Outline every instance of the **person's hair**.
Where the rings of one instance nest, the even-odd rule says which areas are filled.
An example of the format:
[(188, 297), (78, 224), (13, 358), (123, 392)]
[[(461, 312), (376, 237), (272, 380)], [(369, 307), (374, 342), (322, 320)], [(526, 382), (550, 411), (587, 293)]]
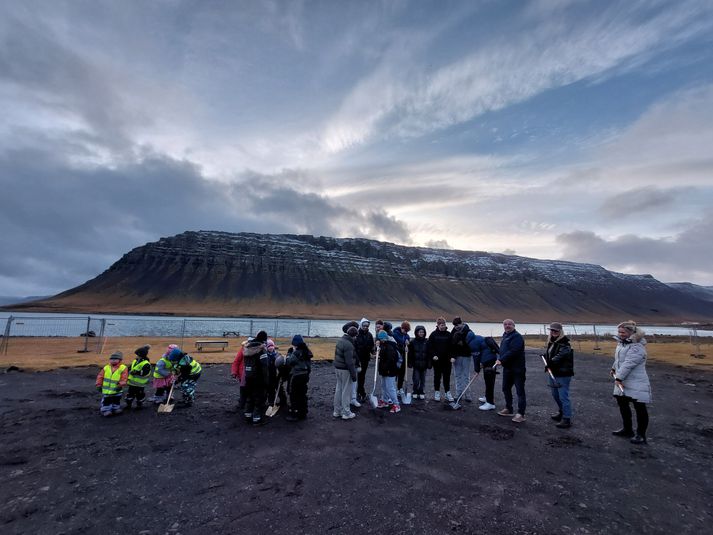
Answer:
[(405, 320), (406, 321), (403, 321), (401, 325), (401, 329), (406, 332), (410, 331), (411, 327), (409, 322)]
[(382, 326), (384, 325), (384, 321), (380, 319), (378, 319), (377, 321), (376, 319), (375, 325), (382, 325)]
[(436, 320), (436, 324), (446, 324), (446, 321), (444, 317), (438, 317)]

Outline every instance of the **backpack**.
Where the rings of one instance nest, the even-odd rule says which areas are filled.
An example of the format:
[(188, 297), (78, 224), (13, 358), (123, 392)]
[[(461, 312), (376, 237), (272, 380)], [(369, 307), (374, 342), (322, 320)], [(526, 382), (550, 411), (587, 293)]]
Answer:
[(265, 354), (261, 351), (244, 351), (244, 366), (246, 379), (254, 379), (261, 378), (262, 368), (260, 360), (262, 355)]
[(484, 337), (484, 341), (488, 348), (495, 354), (499, 354), (499, 350), (500, 350), (499, 346), (496, 341), (492, 336)]

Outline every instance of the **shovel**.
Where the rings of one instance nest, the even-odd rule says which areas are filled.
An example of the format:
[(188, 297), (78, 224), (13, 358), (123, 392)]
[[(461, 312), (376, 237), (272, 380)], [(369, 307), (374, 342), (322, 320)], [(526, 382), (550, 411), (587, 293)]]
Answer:
[(455, 401), (447, 405), (450, 409), (454, 410), (458, 410), (463, 407), (459, 402), (465, 393), (474, 381), (480, 374), (474, 374), (472, 378), (458, 397)]
[(160, 404), (157, 411), (159, 413), (169, 413), (173, 411), (176, 405), (172, 403), (171, 404), (172, 394), (176, 381), (174, 380), (171, 387), (166, 403)]
[(405, 368), (405, 373), (404, 394), (402, 397), (402, 403), (409, 406), (412, 402), (412, 393), (408, 391), (408, 346), (406, 344), (404, 354), (405, 352), (405, 360), (404, 364)]
[(378, 400), (375, 394), (378, 369), (379, 356), (380, 348), (377, 348), (376, 355), (375, 365), (374, 378), (374, 383), (372, 391), (369, 398), (370, 404), (374, 410), (378, 407)]
[(268, 407), (266, 411), (265, 416), (269, 417), (273, 417), (279, 410), (280, 406), (277, 402), (280, 391), (282, 387), (282, 378), (281, 378), (278, 385), (272, 405)]
[(544, 356), (541, 355), (542, 360), (546, 367), (547, 371), (553, 382), (552, 388), (558, 388), (561, 386), (559, 382), (555, 379), (555, 377), (551, 371), (548, 366), (547, 361)]

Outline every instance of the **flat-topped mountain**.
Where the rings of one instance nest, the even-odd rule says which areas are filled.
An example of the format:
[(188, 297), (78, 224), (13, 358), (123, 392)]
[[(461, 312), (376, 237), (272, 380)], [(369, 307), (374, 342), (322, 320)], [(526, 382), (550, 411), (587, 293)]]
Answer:
[(303, 235), (269, 235), (202, 231), (188, 232), (134, 248), (98, 277), (51, 298), (11, 307), (16, 310), (131, 313), (167, 313), (189, 315), (340, 317), (430, 318), (461, 315), (471, 321), (498, 321), (510, 316), (519, 321), (618, 321), (630, 318), (652, 322), (710, 321), (713, 317), (713, 303), (663, 283), (648, 275), (627, 275), (606, 270), (596, 265), (534, 259), (510, 255), (404, 246), (360, 238), (334, 238)]

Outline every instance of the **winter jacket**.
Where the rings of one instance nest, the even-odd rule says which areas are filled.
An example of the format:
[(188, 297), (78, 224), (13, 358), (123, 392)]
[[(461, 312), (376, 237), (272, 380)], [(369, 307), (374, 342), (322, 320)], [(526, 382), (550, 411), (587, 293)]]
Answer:
[(428, 337), (428, 349), (429, 355), (432, 361), (433, 355), (438, 356), (439, 362), (449, 358), (450, 358), (450, 333), (447, 329), (441, 332), (437, 327)]
[(245, 380), (246, 384), (265, 387), (269, 384), (269, 370), (268, 357), (263, 343), (256, 341), (251, 341), (245, 347), (243, 353)]
[(200, 375), (202, 368), (198, 361), (193, 358), (188, 354), (184, 354), (175, 366), (178, 371), (178, 378), (182, 381), (189, 379), (196, 380)]
[(499, 359), (504, 369), (516, 372), (523, 372), (526, 370), (525, 347), (524, 340), (521, 334), (515, 330), (508, 333), (504, 333), (502, 339), (500, 346), (500, 352)]
[(314, 357), (312, 353), (305, 344), (301, 344), (298, 348), (288, 352), (285, 364), (291, 368), (291, 376), (293, 377), (305, 375), (309, 376), (311, 369), (311, 359)]
[(231, 367), (231, 374), (234, 378), (238, 379), (241, 387), (245, 387), (245, 374), (244, 351), (244, 345), (238, 351)]
[(574, 375), (573, 366), (573, 350), (570, 344), (569, 338), (562, 333), (556, 340), (549, 339), (547, 348), (544, 355), (547, 362), (547, 367), (555, 377), (570, 377)]
[(369, 330), (360, 328), (354, 342), (358, 358), (362, 361), (369, 361), (375, 349), (374, 337)]
[(424, 337), (415, 337), (410, 342), (408, 346), (408, 366), (420, 370), (425, 370), (431, 368), (432, 366), (431, 356), (428, 351), (428, 340)]
[(398, 355), (397, 344), (393, 341), (389, 340), (381, 343), (379, 354), (378, 373), (382, 376), (394, 377), (397, 375), (398, 367), (397, 365), (398, 361)]
[[(622, 381), (624, 390), (623, 395), (634, 399), (639, 402), (648, 403), (652, 401), (651, 387), (646, 370), (646, 362), (647, 354), (645, 346), (646, 339), (638, 337), (635, 332), (631, 339), (623, 340), (617, 338), (618, 344), (615, 350), (615, 357), (612, 366), (616, 378)], [(615, 384), (613, 394), (618, 396), (623, 394)]]
[(449, 347), (450, 345), (450, 356), (457, 357), (470, 356), (472, 352), (467, 342), (467, 336), (472, 332), (467, 324), (461, 323), (453, 328), (453, 330), (450, 335)]
[(480, 371), (481, 367), (492, 367), (497, 359), (497, 354), (492, 351), (485, 341), (485, 337), (476, 334), (471, 331), (468, 337), (468, 342), (474, 362), (474, 369), (477, 374)]
[(409, 344), (410, 338), (409, 333), (403, 332), (401, 327), (398, 327), (393, 330), (392, 334), (397, 344), (397, 347), (402, 356), (405, 352), (405, 347)]
[(349, 370), (352, 381), (356, 381), (357, 377), (356, 367), (358, 366), (356, 352), (352, 338), (345, 334), (337, 342), (335, 347), (334, 368), (342, 370)]
[[(120, 360), (116, 366), (109, 365), (112, 373), (115, 373), (117, 369), (123, 367), (118, 385), (119, 388), (122, 388), (127, 385), (129, 369), (126, 365), (123, 365)], [(105, 371), (105, 367), (103, 367), (97, 376), (95, 384), (96, 388), (101, 388), (103, 384), (104, 380)]]

